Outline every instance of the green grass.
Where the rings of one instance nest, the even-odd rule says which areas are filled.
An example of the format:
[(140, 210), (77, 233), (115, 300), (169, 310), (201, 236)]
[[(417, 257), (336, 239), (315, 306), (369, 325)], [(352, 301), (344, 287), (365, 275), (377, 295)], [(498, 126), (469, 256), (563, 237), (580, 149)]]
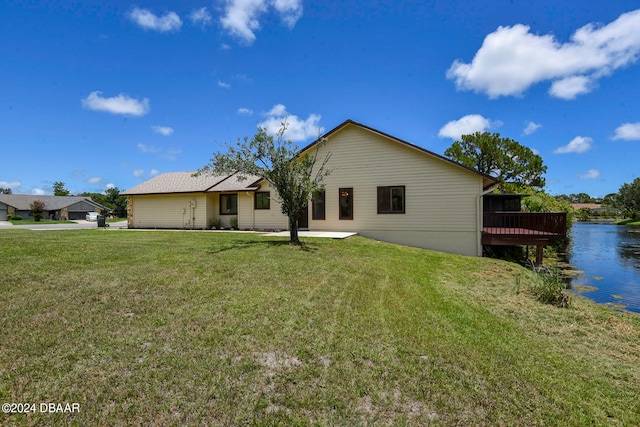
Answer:
[(0, 414), (0, 425), (573, 425), (640, 425), (640, 318), (574, 298), (572, 308), (563, 309), (539, 303), (527, 290), (535, 280), (533, 274), (513, 264), (487, 259), (463, 257), (389, 244), (357, 237), (342, 241), (309, 238), (302, 247), (290, 246), (285, 240), (238, 233), (160, 232), (104, 230), (47, 231), (7, 230), (0, 233), (0, 402), (79, 403), (81, 411), (75, 414)]
[(11, 220), (10, 222), (14, 225), (29, 225), (36, 224), (41, 225), (64, 224), (74, 224), (75, 222), (74, 221), (52, 220), (45, 220), (45, 219), (38, 221), (33, 220), (35, 219), (23, 219), (21, 220)]

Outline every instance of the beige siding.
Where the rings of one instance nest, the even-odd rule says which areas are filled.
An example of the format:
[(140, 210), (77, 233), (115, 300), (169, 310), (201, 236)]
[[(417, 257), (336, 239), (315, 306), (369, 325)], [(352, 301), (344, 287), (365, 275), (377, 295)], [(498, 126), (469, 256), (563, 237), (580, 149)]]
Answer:
[[(325, 180), (325, 220), (313, 220), (309, 213), (309, 229), (314, 230), (353, 231), (367, 237), (420, 247), (475, 256), (481, 255), (480, 234), (481, 197), (483, 178), (479, 175), (422, 151), (353, 124), (348, 124), (329, 136), (328, 142), (321, 148), (320, 159), (329, 151), (332, 156), (327, 166), (332, 172)], [(206, 228), (209, 218), (220, 218), (224, 227), (230, 227), (231, 215), (219, 215), (219, 193), (192, 193), (132, 196), (132, 227), (139, 228)], [(270, 191), (270, 210), (254, 210), (254, 192), (238, 191), (238, 223), (240, 229), (288, 229), (288, 220), (281, 212), (276, 191), (263, 180), (259, 191)], [(378, 186), (405, 186), (405, 214), (377, 214), (377, 190)], [(353, 188), (354, 220), (340, 220), (338, 212), (339, 192), (340, 187)], [(189, 202), (196, 200), (196, 209), (191, 209)]]
[(192, 194), (175, 194), (130, 196), (132, 205), (132, 226), (135, 228), (170, 228), (201, 229), (206, 228), (207, 220), (211, 215), (208, 211), (211, 205), (207, 200), (207, 195), (194, 193)]
[(257, 191), (270, 193), (270, 209), (264, 209), (254, 210), (254, 194), (251, 194), (250, 206), (253, 215), (248, 220), (251, 225), (244, 228), (258, 229), (279, 230), (288, 229), (288, 219), (281, 212), (281, 205), (280, 205), (277, 193), (266, 181), (262, 181), (261, 188)]
[[(331, 136), (326, 144), (321, 149), (321, 153), (332, 152), (328, 167), (333, 171), (325, 180), (325, 192), (326, 220), (309, 220), (310, 230), (355, 231), (365, 236), (415, 246), (470, 255), (480, 255), (478, 221), (478, 199), (482, 190), (482, 178), (474, 173), (356, 126), (349, 125)], [(377, 214), (377, 186), (405, 186), (405, 214)], [(354, 220), (340, 220), (338, 212), (339, 192), (340, 187), (353, 187)]]

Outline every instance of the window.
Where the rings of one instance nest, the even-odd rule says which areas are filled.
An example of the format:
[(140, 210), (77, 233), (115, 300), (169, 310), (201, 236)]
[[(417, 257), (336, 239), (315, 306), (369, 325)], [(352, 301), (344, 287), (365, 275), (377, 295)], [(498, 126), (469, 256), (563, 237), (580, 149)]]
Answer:
[(377, 187), (377, 214), (405, 214), (405, 186), (387, 186), (385, 187)]
[(266, 210), (270, 209), (270, 192), (257, 192), (255, 193), (254, 202), (254, 208), (257, 210)]
[(339, 219), (344, 220), (353, 220), (353, 188), (339, 188)]
[(312, 220), (325, 220), (325, 191), (317, 191), (312, 194)]
[(237, 215), (238, 211), (237, 207), (238, 205), (238, 201), (237, 194), (220, 194), (220, 215)]

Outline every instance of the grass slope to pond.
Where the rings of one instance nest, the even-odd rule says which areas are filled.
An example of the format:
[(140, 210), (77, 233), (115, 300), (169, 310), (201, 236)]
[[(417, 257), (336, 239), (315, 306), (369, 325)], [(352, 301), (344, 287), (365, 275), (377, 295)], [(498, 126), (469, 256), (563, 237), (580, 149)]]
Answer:
[(248, 234), (93, 230), (40, 232), (15, 230), (0, 232), (0, 402), (80, 404), (79, 414), (0, 414), (0, 425), (437, 425), (640, 425), (640, 319), (577, 299), (569, 310), (540, 304), (526, 290), (534, 275), (520, 267), (496, 260), (464, 257), (394, 245), (356, 237), (346, 240), (308, 239), (303, 247), (290, 246), (285, 240)]

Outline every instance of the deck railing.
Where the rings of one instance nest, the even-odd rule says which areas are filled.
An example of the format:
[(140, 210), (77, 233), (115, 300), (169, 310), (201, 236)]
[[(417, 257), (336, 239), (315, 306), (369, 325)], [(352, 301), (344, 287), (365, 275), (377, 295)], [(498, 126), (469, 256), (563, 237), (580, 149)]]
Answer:
[[(528, 235), (547, 233), (562, 237), (566, 236), (567, 229), (566, 220), (566, 213), (534, 213), (512, 212), (493, 212), (493, 213), (483, 213), (483, 226), (492, 228), (503, 229), (517, 229), (517, 234)], [(501, 234), (497, 229), (495, 234)]]

